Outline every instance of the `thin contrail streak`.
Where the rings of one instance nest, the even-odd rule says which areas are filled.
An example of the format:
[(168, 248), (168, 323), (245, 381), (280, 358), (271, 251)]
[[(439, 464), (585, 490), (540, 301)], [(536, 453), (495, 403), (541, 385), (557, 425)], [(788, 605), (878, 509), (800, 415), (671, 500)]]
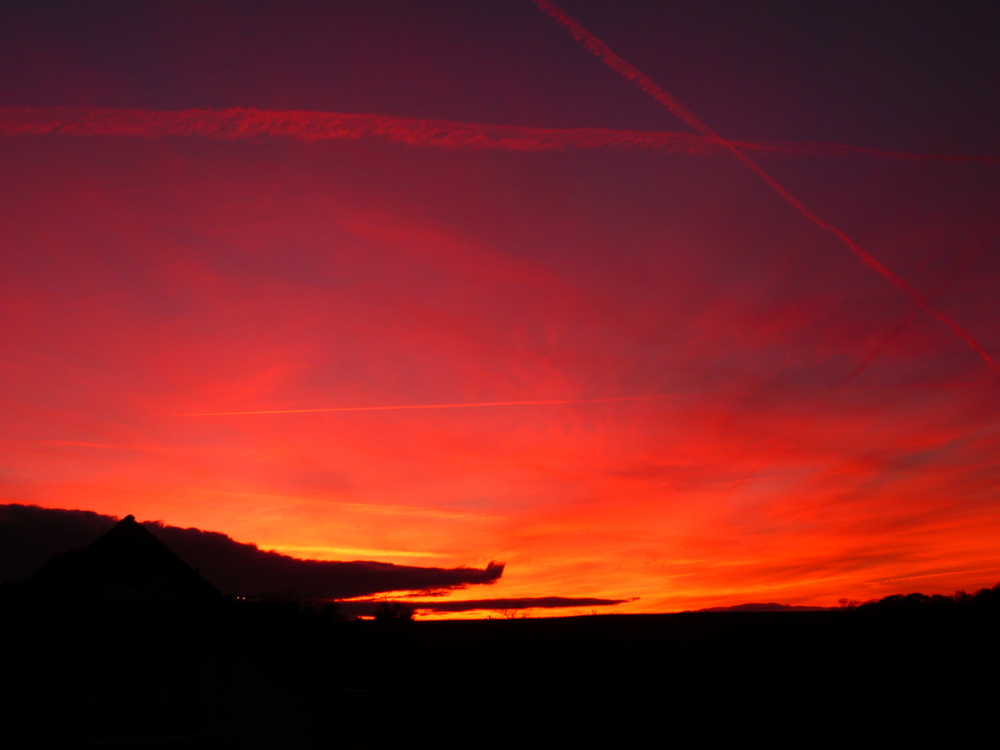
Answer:
[(763, 467), (768, 459), (763, 460), (749, 472), (744, 475), (723, 493), (722, 497), (727, 497), (748, 481)]
[(657, 400), (672, 398), (668, 395), (645, 396), (568, 400), (540, 400), (466, 403), (402, 405), (300, 409), (220, 412), (187, 413), (174, 415), (180, 417), (257, 415), (316, 413), (388, 411), (404, 410), (453, 409), (464, 408), (518, 406), (567, 405)]
[(919, 307), (948, 327), (954, 335), (970, 347), (994, 370), (1000, 371), (1000, 367), (971, 334), (966, 331), (946, 313), (936, 308), (918, 291), (901, 277), (889, 269), (861, 247), (843, 231), (816, 215), (774, 178), (743, 153), (738, 144), (725, 140), (652, 79), (618, 56), (603, 42), (550, 0), (532, 0), (536, 6), (566, 28), (575, 39), (617, 73), (633, 83), (702, 136), (720, 142), (736, 159), (759, 177), (801, 215), (825, 231), (833, 235), (866, 265), (910, 296)]
[(863, 373), (880, 353), (886, 349), (892, 342), (915, 318), (917, 314), (916, 310), (908, 315), (893, 328), (871, 351), (863, 362), (841, 382), (837, 384), (837, 388), (843, 387)]
[(268, 111), (244, 108), (167, 110), (79, 108), (0, 108), (0, 136), (52, 135), (124, 137), (145, 139), (171, 137), (201, 137), (219, 140), (253, 140), (284, 137), (306, 142), (376, 138), (407, 146), (466, 150), (498, 150), (528, 152), (607, 148), (707, 155), (728, 151), (732, 147), (768, 155), (791, 156), (855, 156), (897, 160), (1000, 164), (1000, 156), (982, 155), (915, 154), (863, 148), (839, 143), (762, 143), (725, 141), (718, 137), (682, 132), (657, 132), (588, 128), (558, 129), (392, 117), (379, 115), (307, 111)]

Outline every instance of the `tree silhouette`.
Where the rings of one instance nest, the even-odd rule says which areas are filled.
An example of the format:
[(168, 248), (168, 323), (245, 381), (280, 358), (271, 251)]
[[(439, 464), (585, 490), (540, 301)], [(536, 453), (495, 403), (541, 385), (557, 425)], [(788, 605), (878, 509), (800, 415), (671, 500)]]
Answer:
[(376, 609), (374, 614), (375, 620), (380, 622), (395, 621), (412, 621), (413, 617), (413, 611), (402, 602), (395, 602), (383, 601)]

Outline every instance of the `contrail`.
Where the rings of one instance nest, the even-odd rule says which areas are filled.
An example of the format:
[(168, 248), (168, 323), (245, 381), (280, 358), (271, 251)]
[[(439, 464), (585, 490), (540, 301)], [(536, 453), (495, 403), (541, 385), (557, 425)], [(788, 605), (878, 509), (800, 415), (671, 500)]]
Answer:
[(725, 144), (733, 145), (742, 151), (754, 151), (770, 154), (789, 156), (862, 156), (880, 159), (901, 160), (923, 162), (940, 162), (1000, 164), (1000, 156), (965, 154), (912, 153), (860, 147), (832, 142), (783, 142), (761, 143), (741, 141), (725, 141), (717, 142), (706, 139), (712, 143), (728, 150)]
[(835, 237), (850, 250), (866, 265), (906, 293), (926, 312), (947, 326), (955, 336), (968, 345), (994, 370), (1000, 371), (1000, 367), (971, 334), (966, 331), (946, 313), (936, 308), (918, 291), (901, 277), (889, 269), (861, 247), (843, 231), (816, 215), (775, 179), (742, 152), (738, 144), (725, 140), (681, 103), (649, 77), (619, 57), (603, 42), (550, 0), (531, 0), (540, 9), (566, 28), (575, 39), (613, 70), (636, 85), (702, 136), (719, 142), (741, 163), (757, 175), (802, 216)]
[(723, 493), (722, 497), (726, 497), (737, 490), (741, 486), (751, 479), (765, 464), (771, 456), (758, 463), (753, 469), (744, 475)]
[(431, 404), (324, 408), (221, 412), (187, 413), (174, 415), (180, 417), (256, 415), (317, 413), (386, 411), (405, 410), (451, 409), (464, 408), (518, 406), (565, 405), (642, 401), (667, 399), (673, 397), (668, 395), (654, 395), (650, 396), (621, 397), (571, 400), (543, 400)]
[(307, 111), (267, 111), (247, 108), (166, 110), (79, 108), (0, 108), (0, 136), (50, 135), (126, 137), (130, 138), (199, 137), (221, 140), (253, 140), (282, 137), (306, 142), (376, 138), (407, 146), (466, 150), (498, 150), (532, 152), (584, 149), (652, 150), (670, 154), (708, 155), (727, 152), (733, 145), (740, 150), (780, 156), (855, 156), (897, 160), (1000, 164), (1000, 156), (980, 155), (915, 154), (872, 149), (836, 143), (762, 143), (725, 141), (717, 136), (679, 132), (657, 132), (588, 128), (558, 129), (393, 117), (379, 115)]

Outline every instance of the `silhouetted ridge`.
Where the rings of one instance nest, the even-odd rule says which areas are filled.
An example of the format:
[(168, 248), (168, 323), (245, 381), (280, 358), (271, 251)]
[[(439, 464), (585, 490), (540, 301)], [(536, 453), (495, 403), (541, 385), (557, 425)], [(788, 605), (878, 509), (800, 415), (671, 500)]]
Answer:
[(77, 550), (58, 555), (33, 575), (28, 583), (28, 595), (41, 600), (89, 603), (120, 603), (195, 604), (222, 600), (221, 594), (139, 523), (130, 514), (84, 550)]
[(789, 605), (774, 603), (749, 603), (700, 609), (696, 612), (775, 612), (841, 610), (854, 610), (871, 614), (920, 613), (935, 611), (940, 612), (966, 610), (1000, 611), (1000, 582), (992, 588), (985, 588), (972, 595), (961, 590), (952, 595), (912, 593), (891, 595), (863, 602), (841, 598), (839, 607), (835, 608), (812, 606)]
[(700, 612), (780, 612), (803, 611), (822, 611), (829, 608), (814, 606), (806, 606), (781, 604), (780, 603), (747, 603), (730, 606), (711, 607), (698, 610)]
[(936, 611), (956, 611), (965, 610), (1000, 611), (1000, 583), (991, 588), (984, 588), (973, 594), (960, 591), (951, 596), (943, 595), (927, 595), (920, 593), (893, 595), (862, 603), (851, 602), (849, 608), (855, 608), (859, 611), (873, 614), (914, 613)]

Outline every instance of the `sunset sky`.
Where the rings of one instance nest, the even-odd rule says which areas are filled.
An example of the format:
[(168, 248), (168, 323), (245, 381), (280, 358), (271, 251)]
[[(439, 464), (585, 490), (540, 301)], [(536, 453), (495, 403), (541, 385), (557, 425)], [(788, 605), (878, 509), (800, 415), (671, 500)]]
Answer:
[(445, 567), (507, 563), (498, 584), (455, 592), (453, 598), (562, 596), (635, 599), (614, 611), (657, 612), (758, 601), (818, 605), (912, 591), (952, 593), (1000, 582), (1000, 367), (1000, 250), (1000, 11), (995, 3), (564, 2), (566, 12), (762, 168), (809, 211), (882, 263), (884, 274), (780, 195), (722, 142), (692, 128), (531, 2), (379, 2), (4, 2), (0, 14), (0, 502), (80, 509), (211, 530), (297, 557)]

